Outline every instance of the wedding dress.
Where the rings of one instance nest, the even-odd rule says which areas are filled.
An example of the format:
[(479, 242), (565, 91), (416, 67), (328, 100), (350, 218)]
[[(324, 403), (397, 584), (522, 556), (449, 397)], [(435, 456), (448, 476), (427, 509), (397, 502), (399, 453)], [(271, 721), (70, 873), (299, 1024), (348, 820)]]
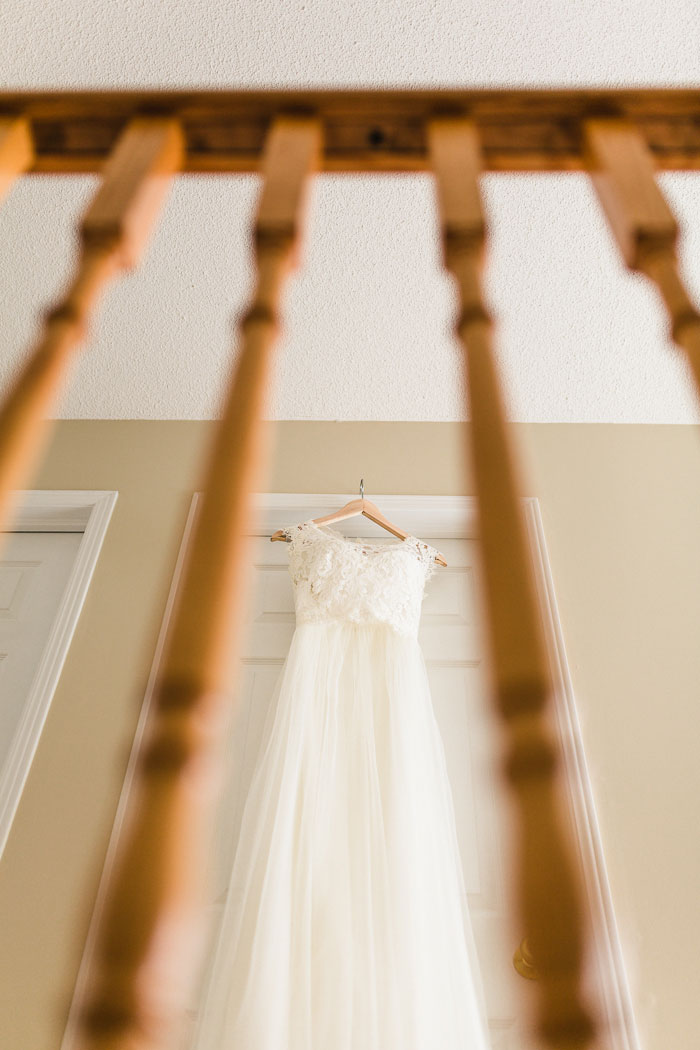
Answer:
[(375, 544), (347, 539), (338, 532), (306, 522), (286, 529), (296, 614), (296, 629), (274, 692), (245, 809), (209, 987), (203, 1003), (197, 1050), (485, 1050), (489, 1046), (481, 981), (468, 912), (443, 746), (433, 711), (423, 655), (417, 639), (425, 581), (435, 572), (435, 549), (412, 536), (397, 543)]

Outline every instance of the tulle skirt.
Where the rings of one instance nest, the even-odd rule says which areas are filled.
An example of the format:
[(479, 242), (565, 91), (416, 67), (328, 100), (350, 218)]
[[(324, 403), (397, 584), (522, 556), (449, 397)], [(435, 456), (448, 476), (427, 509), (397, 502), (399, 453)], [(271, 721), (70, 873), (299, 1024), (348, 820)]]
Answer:
[(297, 627), (272, 700), (245, 809), (212, 974), (202, 1007), (197, 1050), (486, 1050), (488, 1042), (478, 962), (469, 920), (443, 745), (433, 711), (424, 660), (418, 641), (379, 624), (301, 623)]

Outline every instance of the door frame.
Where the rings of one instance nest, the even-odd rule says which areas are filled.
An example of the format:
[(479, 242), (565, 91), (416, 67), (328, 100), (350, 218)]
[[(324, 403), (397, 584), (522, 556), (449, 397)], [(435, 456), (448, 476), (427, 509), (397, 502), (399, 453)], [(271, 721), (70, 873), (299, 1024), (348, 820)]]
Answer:
[[(595, 970), (602, 997), (598, 1004), (608, 1028), (608, 1050), (641, 1050), (612, 899), (591, 783), (587, 765), (546, 542), (539, 502), (536, 497), (521, 498), (539, 605), (550, 657), (554, 689), (553, 708), (565, 775), (568, 808), (574, 828), (591, 923), (591, 949), (589, 963)], [(137, 758), (145, 730), (155, 684), (200, 496), (195, 492), (188, 515), (117, 810), (63, 1040), (62, 1050), (71, 1046), (94, 954), (96, 927), (102, 909), (135, 774)], [(478, 539), (477, 503), (475, 497), (373, 494), (372, 498), (387, 516), (418, 537)], [(354, 496), (346, 493), (257, 493), (255, 499), (256, 508), (251, 534), (263, 537), (290, 523), (332, 513)], [(362, 534), (373, 535), (382, 531), (362, 518)], [(353, 535), (358, 535), (358, 518), (352, 524)]]
[(49, 490), (19, 490), (17, 494), (17, 505), (6, 533), (28, 532), (79, 533), (83, 535), (45, 647), (38, 666), (4, 767), (0, 772), (0, 858), (5, 848), (19, 803), (88, 590), (118, 495), (117, 491)]

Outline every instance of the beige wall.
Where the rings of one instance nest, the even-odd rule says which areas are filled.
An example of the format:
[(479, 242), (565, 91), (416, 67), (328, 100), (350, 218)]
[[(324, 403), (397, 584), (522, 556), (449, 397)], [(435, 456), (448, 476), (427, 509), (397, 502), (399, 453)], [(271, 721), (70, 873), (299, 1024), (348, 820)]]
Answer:
[[(700, 680), (700, 435), (690, 426), (516, 425), (532, 466), (528, 492), (539, 497), (613, 888), (646, 1050), (695, 1046), (698, 1023), (696, 959), (700, 925), (697, 891), (700, 859), (696, 812), (700, 789), (700, 705), (696, 683)], [(3, 1044), (23, 1050), (57, 1049), (177, 549), (211, 424), (192, 422), (73, 422), (60, 423), (41, 471), (31, 488), (118, 489), (119, 498), (95, 576), (35, 759), (0, 870), (0, 1035)], [(452, 424), (303, 423), (278, 424), (270, 491), (355, 491), (361, 475), (369, 493), (470, 494), (473, 488), (463, 466), (461, 430)]]

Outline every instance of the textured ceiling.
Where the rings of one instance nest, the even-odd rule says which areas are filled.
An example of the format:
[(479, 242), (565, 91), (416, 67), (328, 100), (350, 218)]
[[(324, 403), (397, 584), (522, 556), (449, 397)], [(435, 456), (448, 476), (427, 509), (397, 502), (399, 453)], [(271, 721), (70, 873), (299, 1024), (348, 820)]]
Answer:
[[(0, 86), (7, 88), (166, 86), (280, 87), (664, 85), (699, 85), (700, 19), (696, 0), (588, 0), (401, 0), (237, 0), (3, 0), (0, 10)], [(428, 176), (328, 176), (314, 180), (302, 264), (284, 296), (286, 322), (269, 416), (287, 419), (452, 420), (463, 416), (459, 357), (449, 332), (454, 308), (451, 288), (440, 269), (432, 183)], [(483, 183), (492, 228), (487, 289), (500, 329), (499, 349), (512, 416), (521, 421), (698, 422), (687, 371), (672, 346), (654, 294), (643, 281), (623, 270), (584, 177), (491, 175)], [(70, 418), (206, 418), (215, 414), (233, 351), (233, 321), (250, 292), (249, 227), (257, 192), (256, 178), (182, 178), (177, 182), (142, 268), (110, 288), (56, 414)], [(37, 329), (41, 313), (61, 289), (74, 257), (74, 225), (96, 184), (93, 179), (29, 177), (17, 184), (0, 213), (1, 383), (6, 385)], [(682, 262), (690, 287), (700, 297), (700, 175), (663, 175), (661, 181), (683, 224)]]

